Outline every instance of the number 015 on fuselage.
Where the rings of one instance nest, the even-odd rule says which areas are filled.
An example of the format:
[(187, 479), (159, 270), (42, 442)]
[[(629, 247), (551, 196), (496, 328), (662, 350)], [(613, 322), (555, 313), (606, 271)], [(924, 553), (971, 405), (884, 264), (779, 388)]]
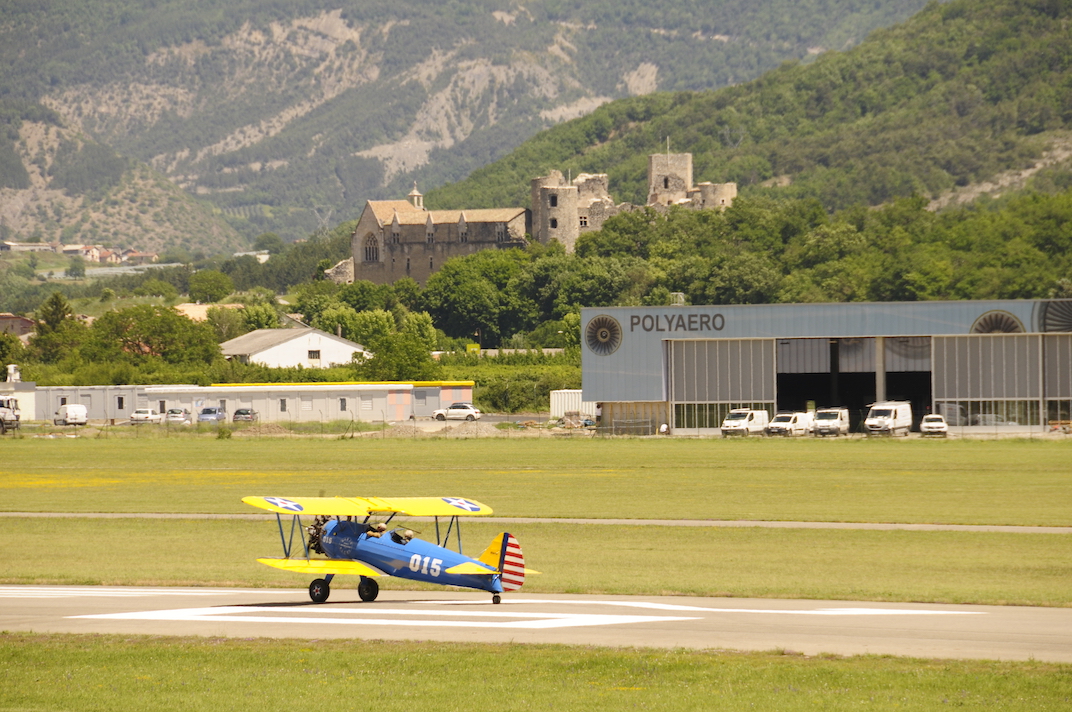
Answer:
[[(309, 592), (313, 602), (327, 601), (335, 574), (359, 575), (358, 594), (363, 601), (374, 601), (380, 588), (375, 578), (387, 576), (491, 592), (493, 603), (500, 603), (502, 593), (520, 589), (527, 574), (539, 573), (526, 568), (521, 547), (514, 536), (505, 532), (498, 534), (478, 558), (470, 558), (461, 552), (460, 517), (490, 515), (491, 508), (469, 499), (453, 497), (364, 498), (315, 497), (302, 498), (264, 497), (245, 497), (242, 502), (276, 513), (284, 558), (260, 558), (263, 564), (290, 571), (321, 576), (310, 583)], [(434, 543), (416, 537), (411, 529), (388, 527), (396, 515), (432, 518), (437, 536)], [(457, 551), (447, 547), (452, 533), (457, 537)], [(290, 516), (289, 535), (283, 518), (284, 514)], [(301, 516), (312, 517), (310, 521), (302, 523)]]

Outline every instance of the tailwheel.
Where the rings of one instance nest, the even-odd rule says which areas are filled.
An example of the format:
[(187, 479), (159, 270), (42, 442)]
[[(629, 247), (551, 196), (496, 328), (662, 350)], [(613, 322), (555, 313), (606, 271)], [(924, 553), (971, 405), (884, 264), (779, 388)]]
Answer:
[(362, 577), (358, 586), (358, 593), (361, 600), (365, 602), (372, 602), (377, 598), (379, 590), (378, 584), (373, 578), (367, 577)]
[(501, 598), (500, 594), (495, 593), (497, 594), (493, 594), (492, 601), (493, 604), (500, 604), (501, 602)]
[(326, 601), (330, 594), (330, 586), (326, 580), (322, 579), (315, 579), (309, 586), (309, 593), (311, 600), (315, 603), (322, 603)]

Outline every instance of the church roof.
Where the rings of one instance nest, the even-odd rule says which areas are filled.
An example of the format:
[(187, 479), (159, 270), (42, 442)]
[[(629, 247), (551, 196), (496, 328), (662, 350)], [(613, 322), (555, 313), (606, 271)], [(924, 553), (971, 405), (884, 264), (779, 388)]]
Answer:
[(525, 208), (505, 208), (454, 210), (427, 210), (415, 207), (407, 201), (402, 200), (384, 201), (375, 201), (369, 200), (367, 204), (366, 210), (371, 210), (381, 228), (392, 224), (396, 218), (400, 225), (426, 225), (430, 216), (434, 224), (456, 224), (464, 214), (465, 223), (502, 223), (511, 221), (525, 213)]

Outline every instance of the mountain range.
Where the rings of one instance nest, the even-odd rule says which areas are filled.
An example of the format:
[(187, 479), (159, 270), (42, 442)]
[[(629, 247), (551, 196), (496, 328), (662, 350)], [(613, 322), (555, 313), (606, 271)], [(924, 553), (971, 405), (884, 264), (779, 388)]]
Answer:
[[(851, 49), (876, 28), (891, 26), (925, 7), (923, 0), (767, 0), (763, 2), (682, 0), (588, 0), (576, 3), (467, 0), (433, 3), (410, 0), (235, 0), (99, 0), (93, 3), (12, 1), (0, 14), (0, 61), (8, 70), (0, 80), (0, 239), (97, 243), (144, 250), (217, 253), (243, 248), (259, 233), (274, 231), (290, 241), (356, 217), (366, 199), (400, 197), (417, 181), (424, 190), (459, 180), (511, 153), (523, 141), (576, 117), (603, 116), (620, 102), (658, 112), (677, 96), (729, 96), (709, 91), (746, 84), (770, 72), (803, 71), (829, 50)], [(613, 131), (624, 136), (629, 122), (627, 109)], [(720, 128), (735, 142), (741, 125)], [(673, 118), (686, 133), (685, 116)], [(777, 70), (787, 60), (798, 69)], [(757, 178), (776, 169), (758, 168)]]

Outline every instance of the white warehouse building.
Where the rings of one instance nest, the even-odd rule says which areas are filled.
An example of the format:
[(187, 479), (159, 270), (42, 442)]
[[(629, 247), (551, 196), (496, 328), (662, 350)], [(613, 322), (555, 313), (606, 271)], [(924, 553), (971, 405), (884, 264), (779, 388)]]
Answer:
[(89, 420), (123, 423), (136, 408), (153, 408), (161, 412), (171, 408), (186, 408), (194, 417), (204, 407), (222, 407), (230, 418), (237, 408), (253, 408), (262, 422), (296, 421), (305, 422), (325, 422), (333, 420), (350, 420), (370, 422), (396, 422), (419, 417), (430, 417), (433, 411), (457, 401), (472, 401), (473, 381), (422, 381), (418, 382), (379, 382), (220, 384), (209, 386), (184, 385), (56, 386), (37, 387), (34, 420), (50, 420), (61, 405), (78, 403), (87, 406)]

